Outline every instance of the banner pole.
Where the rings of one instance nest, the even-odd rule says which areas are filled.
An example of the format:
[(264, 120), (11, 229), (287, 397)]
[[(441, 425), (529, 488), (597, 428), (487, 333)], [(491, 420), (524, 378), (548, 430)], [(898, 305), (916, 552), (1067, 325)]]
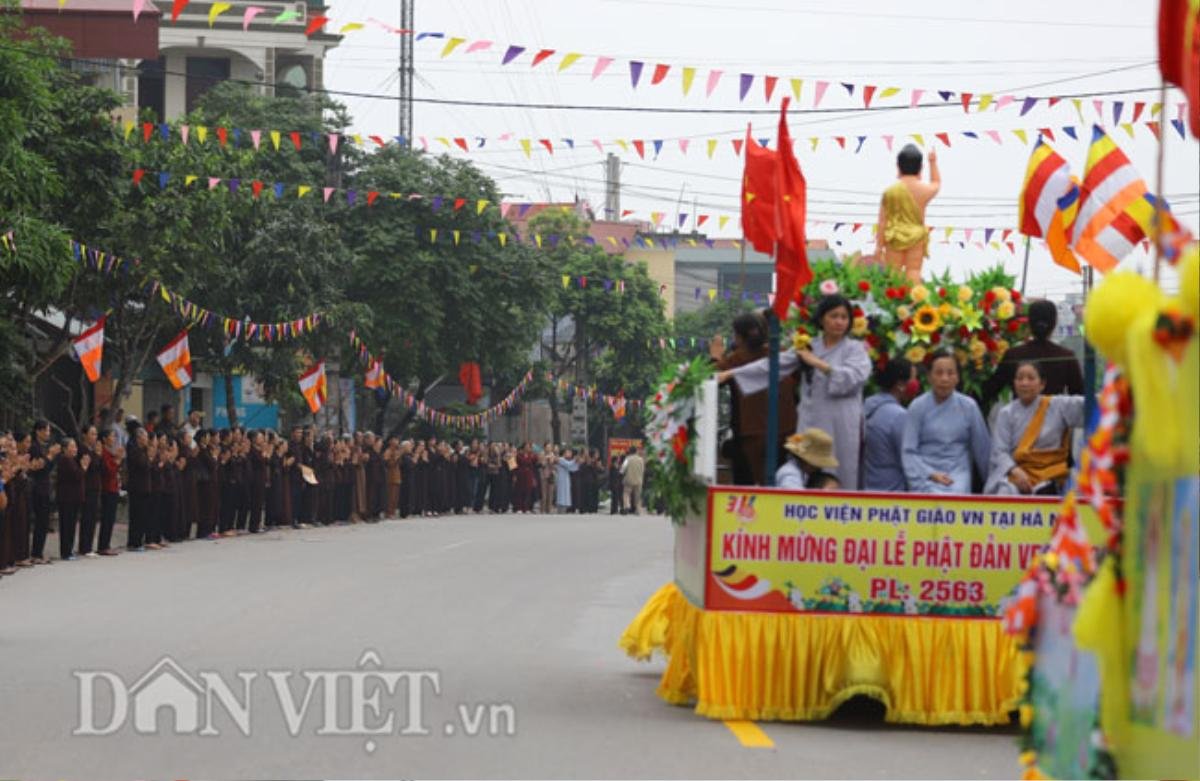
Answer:
[[(768, 486), (774, 486), (778, 452), (779, 414), (779, 381), (780, 363), (779, 358), (780, 336), (780, 323), (773, 307), (767, 312), (769, 340), (769, 369), (768, 408), (764, 483)], [(778, 284), (776, 284), (775, 297), (779, 295)], [(778, 257), (778, 242), (775, 248)]]
[(1021, 281), (1020, 292), (1023, 300), (1025, 298), (1027, 274), (1030, 254), (1031, 240), (1030, 236), (1026, 236), (1023, 267)]

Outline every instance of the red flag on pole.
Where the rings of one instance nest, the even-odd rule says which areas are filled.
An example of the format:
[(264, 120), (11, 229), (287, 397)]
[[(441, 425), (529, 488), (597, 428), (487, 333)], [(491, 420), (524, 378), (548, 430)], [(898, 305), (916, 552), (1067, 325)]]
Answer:
[(1186, 95), (1188, 102), (1188, 118), (1192, 135), (1200, 137), (1200, 4), (1183, 0), (1160, 0), (1158, 36), (1160, 72), (1164, 80), (1180, 87)]
[(775, 170), (777, 163), (777, 152), (761, 146), (751, 137), (751, 129), (748, 124), (745, 142), (745, 162), (741, 199), (743, 234), (757, 251), (767, 254), (773, 254), (778, 236), (776, 228), (775, 207)]
[(776, 182), (775, 212), (778, 247), (776, 258), (776, 295), (772, 306), (780, 320), (785, 319), (790, 304), (798, 299), (803, 288), (813, 277), (807, 260), (806, 220), (806, 182), (794, 153), (787, 122), (787, 111), (791, 99), (785, 97), (782, 102), (778, 136), (778, 164), (775, 168)]

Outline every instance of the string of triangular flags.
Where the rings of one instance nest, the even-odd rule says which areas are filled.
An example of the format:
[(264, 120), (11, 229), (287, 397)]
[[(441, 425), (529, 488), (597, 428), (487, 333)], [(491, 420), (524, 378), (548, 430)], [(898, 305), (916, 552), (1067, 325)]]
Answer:
[[(548, 138), (521, 137), (511, 132), (495, 136), (416, 136), (410, 141), (422, 151), (471, 153), (478, 150), (504, 148), (521, 151), (530, 160), (534, 153), (552, 155), (594, 148), (600, 154), (619, 151), (655, 161), (666, 151), (691, 160), (714, 158), (729, 152), (740, 158), (744, 138), (704, 137), (587, 139), (570, 137)], [(1078, 141), (1091, 123), (1084, 118), (1082, 102), (1079, 107), (1079, 125), (1068, 125), (1014, 128), (915, 132), (911, 133), (827, 134), (795, 138), (796, 151), (815, 152), (819, 150), (860, 153), (870, 141), (879, 140), (888, 149), (910, 140), (923, 148), (937, 143), (950, 148), (954, 142), (990, 142), (1002, 146), (1010, 136), (1026, 146), (1040, 135), (1054, 142), (1056, 133)], [(257, 150), (300, 151), (307, 147), (327, 150), (332, 156), (346, 142), (370, 149), (408, 143), (406, 136), (394, 136), (229, 128), (214, 127), (218, 148), (248, 148), (247, 144)], [(145, 144), (153, 141), (207, 144), (211, 136), (209, 127), (143, 122), (140, 134), (134, 135), (135, 123), (126, 120), (124, 127), (126, 141), (139, 137)], [(1162, 131), (1161, 103), (1138, 101), (1132, 104), (1130, 121), (1110, 123), (1135, 138), (1137, 128), (1144, 128), (1159, 139)], [(1185, 121), (1181, 115), (1168, 121), (1171, 127), (1186, 138)], [(769, 136), (757, 140), (764, 146), (772, 146), (776, 141)], [(1122, 112), (1114, 109), (1112, 119), (1119, 120)], [(1109, 119), (1100, 117), (1100, 124), (1109, 123)]]
[[(555, 72), (561, 74), (581, 63), (591, 63), (591, 80), (595, 80), (615, 66), (627, 72), (632, 90), (644, 83), (653, 86), (663, 85), (676, 74), (682, 95), (690, 95), (703, 69), (696, 66), (620, 58), (557, 48), (541, 48), (431, 31), (400, 28), (372, 17), (362, 21), (338, 19), (319, 13), (309, 13), (296, 6), (284, 7), (272, 15), (273, 8), (255, 5), (235, 8), (232, 2), (213, 2), (207, 6), (207, 25), (212, 28), (228, 14), (232, 15), (236, 29), (236, 10), (241, 12), (240, 26), (244, 32), (287, 24), (303, 27), (305, 36), (335, 33), (344, 36), (374, 26), (397, 35), (412, 36), (415, 41), (431, 41), (440, 45), (439, 57), (501, 52), (500, 66), (525, 65), (527, 53), (530, 68), (537, 68), (544, 63), (557, 62)], [(809, 100), (812, 108), (819, 108), (831, 87), (840, 87), (847, 94), (844, 100), (867, 109), (888, 101), (898, 107), (921, 105), (923, 96), (937, 96), (943, 104), (961, 103), (965, 111), (1001, 111), (1010, 106), (1020, 106), (1021, 115), (1028, 113), (1041, 101), (1051, 108), (1063, 98), (1052, 96), (1023, 96), (975, 90), (969, 91), (923, 89), (836, 80), (784, 77), (773, 74), (747, 73), (727, 74), (723, 69), (709, 68), (702, 78), (704, 98), (710, 98), (722, 83), (735, 84), (739, 101), (745, 101), (757, 84), (761, 84), (763, 101), (771, 104), (777, 87), (785, 80), (797, 105)], [(173, 0), (169, 21), (174, 25), (192, 0)], [(147, 7), (147, 0), (129, 0), (135, 24)], [(1099, 105), (1122, 104), (1126, 101), (1096, 100)], [(69, 0), (57, 0), (60, 10), (69, 5)]]
[[(559, 379), (556, 384), (558, 391), (572, 398), (588, 402), (601, 404), (612, 410), (615, 418), (619, 420), (629, 412), (638, 410), (643, 406), (643, 401), (639, 399), (627, 399), (624, 395), (623, 391), (615, 395), (603, 393), (593, 386), (580, 386), (563, 379)], [(554, 382), (554, 376), (547, 371), (546, 376), (547, 381)]]
[(293, 339), (313, 332), (321, 325), (324, 315), (318, 312), (284, 322), (262, 323), (251, 321), (248, 316), (238, 319), (216, 313), (191, 301), (170, 289), (159, 280), (141, 271), (139, 261), (126, 259), (105, 251), (89, 247), (73, 239), (69, 239), (71, 252), (76, 260), (83, 268), (110, 276), (136, 273), (144, 278), (144, 292), (151, 298), (158, 297), (191, 327), (198, 326), (206, 329), (219, 328), (228, 341), (240, 340), (273, 343)]
[[(218, 189), (238, 197), (248, 193), (252, 200), (268, 196), (276, 200), (299, 200), (319, 194), (325, 204), (374, 207), (382, 203), (420, 203), (428, 205), (431, 213), (473, 214), (477, 216), (492, 208), (498, 209), (501, 217), (520, 220), (537, 204), (503, 202), (497, 205), (488, 199), (475, 197), (380, 191), (371, 189), (339, 188), (277, 182), (269, 184), (257, 179), (248, 183), (239, 178), (202, 177), (198, 175), (179, 175), (165, 171), (155, 172), (135, 169), (133, 180), (139, 187), (149, 179), (158, 182), (161, 191), (177, 183), (187, 191), (198, 193)], [(447, 242), (456, 245), (469, 241), (475, 244), (494, 240), (503, 247), (510, 241), (541, 247), (556, 247), (562, 238), (555, 234), (526, 233), (523, 237), (519, 231), (490, 231), (429, 228), (424, 237), (431, 243)], [(579, 242), (589, 245), (607, 243), (614, 247), (638, 247), (674, 246), (673, 242), (695, 247), (715, 248), (714, 239), (639, 236), (634, 239), (609, 236), (600, 241), (591, 236), (578, 238)], [(696, 231), (713, 221), (720, 231), (731, 223), (740, 228), (740, 216), (734, 213), (697, 213), (683, 212), (675, 215), (676, 229), (682, 229), (690, 222)], [(945, 232), (947, 240), (952, 232), (962, 232), (968, 243), (974, 232), (1003, 232), (1006, 238), (1014, 229), (998, 226), (943, 226), (930, 226), (934, 232)], [(667, 211), (625, 209), (620, 214), (621, 219), (643, 219), (657, 228), (670, 222)], [(808, 220), (811, 225), (832, 225), (835, 231), (845, 228), (855, 232), (865, 227), (874, 230), (874, 224), (867, 222), (820, 220)], [(562, 211), (572, 211), (572, 206), (559, 206)]]

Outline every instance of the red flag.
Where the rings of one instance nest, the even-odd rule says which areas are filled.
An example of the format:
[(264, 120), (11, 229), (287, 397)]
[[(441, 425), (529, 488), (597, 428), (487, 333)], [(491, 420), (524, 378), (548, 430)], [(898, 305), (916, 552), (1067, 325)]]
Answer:
[(787, 111), (791, 99), (785, 97), (782, 102), (778, 136), (778, 164), (775, 168), (776, 193), (775, 206), (778, 247), (776, 258), (776, 293), (772, 308), (781, 320), (785, 318), (791, 302), (797, 300), (803, 288), (813, 277), (807, 260), (806, 219), (806, 182), (795, 157), (787, 122)]
[(1160, 0), (1158, 37), (1160, 71), (1164, 80), (1180, 87), (1188, 98), (1188, 118), (1192, 135), (1200, 137), (1200, 6), (1187, 0)]
[(171, 22), (175, 23), (183, 9), (189, 4), (190, 0), (174, 0), (172, 7)]
[(481, 372), (479, 364), (475, 362), (465, 362), (460, 365), (459, 378), (464, 390), (468, 404), (473, 406), (482, 396)]
[(751, 135), (751, 130), (748, 124), (745, 145), (745, 162), (741, 198), (743, 232), (745, 237), (757, 251), (767, 254), (774, 254), (775, 244), (778, 238), (774, 211), (775, 189), (775, 170), (777, 163), (777, 152), (758, 145)]

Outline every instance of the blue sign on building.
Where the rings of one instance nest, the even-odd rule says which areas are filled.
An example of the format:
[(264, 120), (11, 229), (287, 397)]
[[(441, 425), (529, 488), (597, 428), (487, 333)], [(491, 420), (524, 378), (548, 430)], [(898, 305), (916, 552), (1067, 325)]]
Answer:
[[(279, 414), (278, 405), (267, 403), (261, 393), (261, 386), (253, 376), (233, 375), (232, 380), (233, 392), (236, 403), (237, 424), (249, 429), (277, 429), (279, 424)], [(213, 427), (218, 429), (230, 427), (224, 378), (220, 376), (213, 376)]]

